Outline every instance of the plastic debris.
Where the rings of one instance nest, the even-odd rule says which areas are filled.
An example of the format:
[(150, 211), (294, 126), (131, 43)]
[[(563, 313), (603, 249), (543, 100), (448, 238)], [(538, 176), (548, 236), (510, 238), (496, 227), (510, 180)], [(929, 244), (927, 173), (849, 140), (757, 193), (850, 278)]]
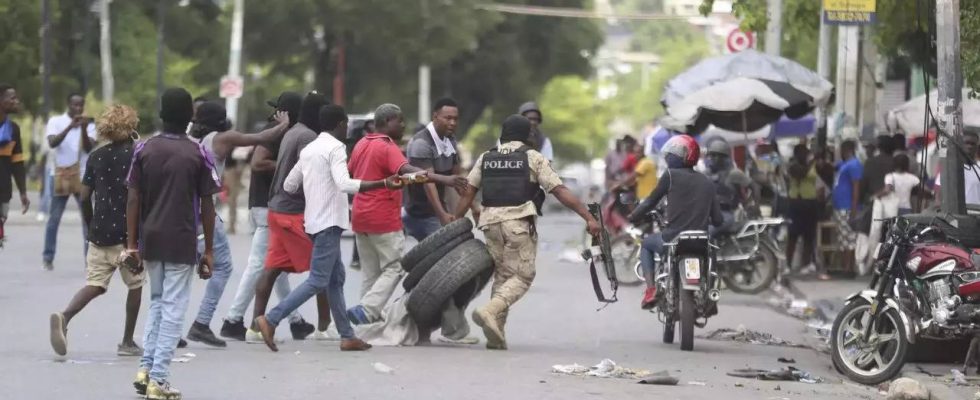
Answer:
[(756, 331), (748, 329), (743, 325), (739, 325), (738, 329), (723, 328), (715, 330), (700, 338), (711, 340), (724, 340), (764, 345), (770, 345), (794, 347), (806, 347), (803, 345), (784, 340), (768, 333)]
[(554, 365), (552, 368), (552, 372), (573, 375), (582, 375), (589, 372), (589, 368), (578, 364), (569, 364), (567, 365)]
[(393, 374), (395, 370), (391, 367), (387, 365), (380, 362), (376, 362), (372, 364), (375, 371), (382, 374)]
[(692, 386), (706, 386), (706, 382), (698, 381), (689, 381), (688, 380), (687, 385)]
[(650, 371), (641, 369), (635, 369), (620, 367), (613, 360), (607, 359), (603, 359), (600, 363), (589, 368), (577, 364), (559, 365), (552, 366), (552, 372), (572, 375), (602, 377), (603, 378), (620, 378), (635, 379), (645, 376), (650, 375)]
[(792, 364), (796, 362), (795, 359), (789, 358), (780, 357), (776, 360), (781, 363), (785, 363)]
[(178, 357), (173, 358), (172, 361), (174, 362), (183, 363), (187, 363), (189, 362), (196, 357), (196, 354), (187, 352), (189, 353), (185, 353)]
[(664, 385), (671, 385), (669, 386), (677, 385), (679, 381), (677, 377), (670, 376), (668, 371), (664, 370), (644, 377), (638, 382), (641, 384)]
[(964, 373), (956, 369), (951, 369), (952, 377), (952, 384), (959, 386), (968, 386), (970, 385), (966, 378)]
[(773, 381), (795, 381), (812, 384), (817, 383), (822, 383), (823, 379), (807, 372), (793, 367), (776, 370), (768, 370), (748, 368), (744, 369), (738, 369), (728, 372), (727, 375), (735, 377)]

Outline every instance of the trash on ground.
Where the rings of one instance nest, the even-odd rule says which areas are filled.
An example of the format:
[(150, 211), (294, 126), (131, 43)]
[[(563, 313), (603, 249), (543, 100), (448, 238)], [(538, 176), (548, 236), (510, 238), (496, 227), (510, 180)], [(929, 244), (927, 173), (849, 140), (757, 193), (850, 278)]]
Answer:
[(916, 380), (908, 378), (899, 378), (890, 383), (887, 400), (930, 400), (930, 393), (926, 386)]
[(566, 249), (559, 255), (559, 261), (565, 262), (576, 263), (580, 263), (584, 261), (584, 260), (580, 252), (573, 249)]
[(592, 376), (606, 378), (620, 378), (635, 379), (641, 377), (650, 375), (650, 371), (642, 369), (634, 369), (617, 366), (615, 362), (609, 359), (603, 359), (600, 363), (590, 368), (587, 368), (578, 364), (556, 365), (552, 366), (552, 372), (572, 375), (587, 376)]
[(698, 381), (689, 381), (688, 380), (687, 385), (692, 386), (706, 386), (706, 382)]
[(374, 364), (373, 362), (373, 367), (376, 372), (384, 374), (393, 374), (395, 370), (391, 367), (379, 362), (375, 362)]
[(740, 388), (744, 388), (744, 384), (740, 383), (735, 383), (734, 386)]
[(952, 384), (959, 386), (968, 386), (971, 384), (967, 380), (964, 373), (956, 369), (951, 369), (952, 377)]
[(183, 363), (187, 363), (189, 362), (196, 357), (196, 354), (192, 353), (185, 353), (180, 356), (172, 359), (173, 362)]
[(789, 358), (780, 357), (776, 360), (781, 363), (785, 363), (792, 364), (796, 362), (795, 359)]
[(727, 375), (735, 377), (773, 381), (794, 381), (806, 383), (819, 383), (824, 382), (822, 378), (813, 375), (804, 371), (791, 366), (786, 368), (775, 370), (767, 370), (750, 368), (738, 369), (728, 372)]
[(772, 345), (794, 347), (806, 347), (803, 345), (784, 340), (768, 333), (756, 331), (748, 329), (743, 325), (739, 325), (738, 329), (724, 328), (718, 329), (711, 332), (706, 335), (699, 337), (710, 340), (723, 340), (764, 345)]
[(582, 375), (588, 372), (590, 368), (577, 364), (559, 365), (554, 365), (552, 368), (552, 372), (573, 375)]
[(668, 371), (664, 370), (643, 377), (638, 383), (642, 384), (663, 385), (677, 385), (679, 381), (677, 377), (670, 376)]

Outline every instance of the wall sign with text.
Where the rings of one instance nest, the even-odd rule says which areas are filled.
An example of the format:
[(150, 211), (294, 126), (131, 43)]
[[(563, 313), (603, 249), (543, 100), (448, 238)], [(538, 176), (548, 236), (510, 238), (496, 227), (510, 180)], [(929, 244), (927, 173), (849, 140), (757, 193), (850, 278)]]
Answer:
[(875, 23), (876, 19), (876, 0), (823, 0), (823, 14), (824, 22), (831, 25), (866, 25)]

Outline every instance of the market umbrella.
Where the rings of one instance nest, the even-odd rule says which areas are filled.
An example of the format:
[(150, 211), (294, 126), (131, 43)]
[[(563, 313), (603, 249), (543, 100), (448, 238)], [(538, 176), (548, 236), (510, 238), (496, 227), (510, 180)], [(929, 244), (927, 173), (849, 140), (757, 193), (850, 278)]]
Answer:
[(756, 131), (779, 120), (784, 115), (792, 119), (798, 119), (813, 111), (816, 105), (826, 101), (829, 95), (829, 91), (824, 98), (814, 98), (810, 93), (812, 88), (766, 79), (742, 77), (716, 83), (689, 94), (681, 100), (667, 106), (667, 115), (661, 120), (661, 124), (673, 130), (678, 130), (692, 134), (699, 134), (712, 125), (725, 130), (746, 133)]
[[(921, 95), (908, 101), (889, 111), (886, 116), (886, 124), (889, 130), (893, 132), (902, 131), (910, 138), (923, 136), (926, 95)], [(963, 126), (967, 127), (980, 128), (980, 100), (969, 97), (970, 89), (964, 88), (962, 92)], [(939, 115), (938, 102), (938, 92), (934, 90), (930, 94), (930, 105), (933, 115)]]
[(812, 114), (810, 114), (798, 119), (792, 119), (784, 116), (780, 120), (775, 122), (772, 126), (772, 138), (778, 138), (804, 136), (814, 133), (816, 128), (816, 120)]
[(829, 99), (834, 86), (818, 74), (789, 59), (765, 54), (752, 49), (748, 49), (740, 52), (706, 59), (671, 79), (666, 85), (661, 101), (665, 108), (672, 106), (688, 96), (709, 86), (739, 78), (757, 78), (789, 83), (813, 97), (816, 103), (823, 104)]

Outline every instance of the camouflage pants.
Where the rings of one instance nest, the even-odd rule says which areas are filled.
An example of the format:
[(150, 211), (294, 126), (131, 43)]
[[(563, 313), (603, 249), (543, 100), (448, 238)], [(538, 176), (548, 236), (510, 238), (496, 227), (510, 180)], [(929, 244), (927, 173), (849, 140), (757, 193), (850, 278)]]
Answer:
[(502, 331), (506, 320), (509, 308), (521, 298), (528, 290), (535, 276), (535, 262), (537, 247), (537, 235), (533, 221), (528, 218), (518, 220), (511, 220), (485, 226), (483, 230), (487, 241), (488, 249), (494, 261), (495, 269), (491, 294), (491, 302), (488, 306), (490, 312), (496, 316), (499, 325)]

